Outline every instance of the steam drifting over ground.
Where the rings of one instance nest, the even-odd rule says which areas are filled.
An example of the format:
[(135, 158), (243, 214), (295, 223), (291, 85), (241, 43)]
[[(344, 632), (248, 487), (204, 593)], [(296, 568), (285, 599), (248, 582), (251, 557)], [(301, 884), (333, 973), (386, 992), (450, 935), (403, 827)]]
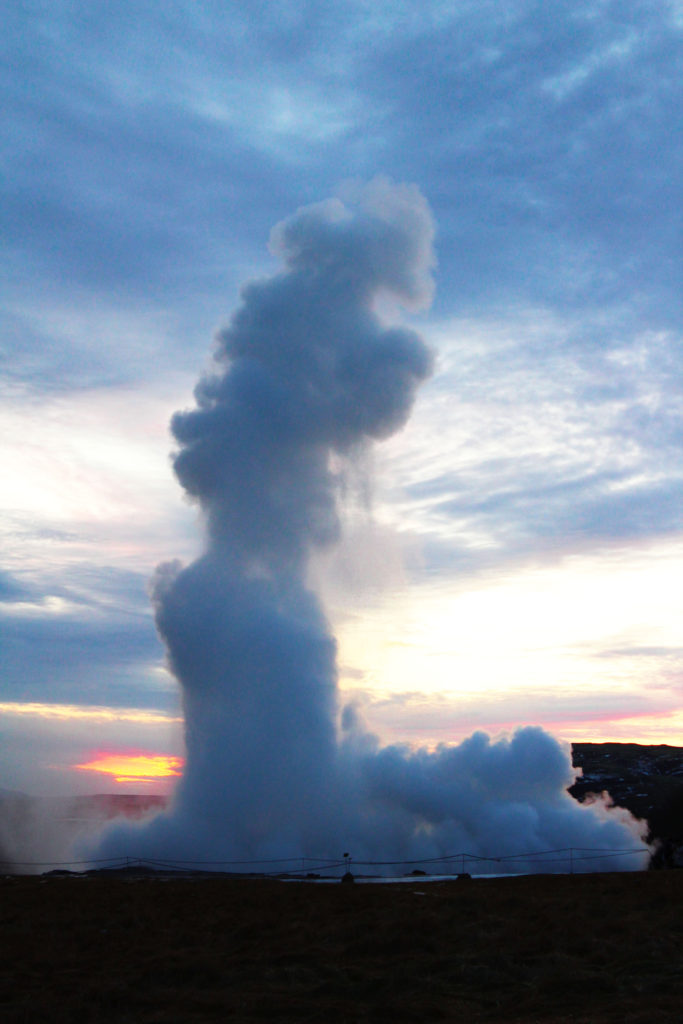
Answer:
[(174, 465), (179, 481), (205, 513), (207, 540), (204, 555), (186, 568), (177, 563), (159, 566), (154, 585), (156, 620), (172, 669), (182, 687), (186, 725), (187, 763), (171, 810), (143, 826), (119, 826), (104, 835), (98, 855), (209, 861), (303, 857), (337, 858), (349, 848), (357, 859), (422, 859), (466, 850), (484, 857), (569, 846), (643, 850), (643, 856), (602, 862), (606, 868), (641, 866), (647, 855), (638, 826), (625, 812), (578, 804), (565, 792), (573, 777), (568, 751), (540, 729), (530, 727), (496, 743), (480, 732), (457, 746), (415, 751), (397, 746), (381, 748), (349, 706), (339, 715), (334, 641), (318, 599), (306, 584), (308, 559), (315, 548), (333, 543), (340, 532), (336, 501), (344, 461), (372, 441), (388, 437), (406, 423), (418, 385), (431, 371), (431, 356), (418, 334), (401, 326), (386, 326), (375, 311), (384, 299), (410, 310), (426, 307), (431, 299), (434, 227), (428, 205), (417, 188), (377, 179), (338, 198), (304, 208), (272, 230), (270, 247), (285, 265), (277, 276), (248, 283), (230, 325), (218, 336), (213, 368), (195, 387), (196, 409), (174, 415), (171, 428), (179, 446)]

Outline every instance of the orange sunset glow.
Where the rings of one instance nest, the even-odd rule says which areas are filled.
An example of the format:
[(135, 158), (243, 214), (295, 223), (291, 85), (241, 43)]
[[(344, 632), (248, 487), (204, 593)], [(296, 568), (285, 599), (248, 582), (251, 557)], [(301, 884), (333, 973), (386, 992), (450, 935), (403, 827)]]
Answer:
[(95, 772), (111, 777), (118, 783), (138, 783), (153, 782), (181, 775), (184, 762), (183, 758), (175, 756), (140, 754), (128, 754), (100, 752), (92, 760), (74, 766), (77, 770)]

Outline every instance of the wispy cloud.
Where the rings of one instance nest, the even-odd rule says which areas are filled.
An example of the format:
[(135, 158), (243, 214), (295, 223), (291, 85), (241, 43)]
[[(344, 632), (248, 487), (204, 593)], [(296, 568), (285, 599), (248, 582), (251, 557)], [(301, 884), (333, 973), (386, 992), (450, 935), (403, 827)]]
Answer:
[(129, 708), (90, 706), (79, 704), (72, 705), (32, 702), (6, 702), (0, 702), (0, 713), (6, 715), (25, 716), (66, 721), (76, 720), (97, 723), (135, 723), (147, 725), (178, 723), (183, 721), (182, 717), (155, 711), (150, 711), (138, 708)]

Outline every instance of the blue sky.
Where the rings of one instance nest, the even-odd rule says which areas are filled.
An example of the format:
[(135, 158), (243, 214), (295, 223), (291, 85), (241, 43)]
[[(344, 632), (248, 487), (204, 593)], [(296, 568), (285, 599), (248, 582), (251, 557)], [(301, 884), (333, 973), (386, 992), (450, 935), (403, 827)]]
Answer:
[(267, 243), (271, 228), (298, 208), (380, 175), (416, 184), (431, 207), (437, 229), (434, 303), (409, 319), (435, 352), (435, 369), (405, 430), (368, 455), (349, 491), (343, 540), (311, 567), (339, 641), (340, 684), (383, 738), (432, 743), (537, 722), (564, 737), (683, 743), (681, 705), (683, 524), (681, 271), (683, 7), (677, 2), (277, 3), (10, 3), (3, 6), (3, 326), (0, 344), (2, 507), (0, 514), (0, 788), (102, 788), (70, 771), (96, 747), (181, 753), (180, 703), (153, 622), (147, 583), (160, 560), (193, 557), (202, 547), (201, 525), (171, 473), (169, 417), (188, 405), (216, 329), (227, 321), (245, 282), (278, 269)]

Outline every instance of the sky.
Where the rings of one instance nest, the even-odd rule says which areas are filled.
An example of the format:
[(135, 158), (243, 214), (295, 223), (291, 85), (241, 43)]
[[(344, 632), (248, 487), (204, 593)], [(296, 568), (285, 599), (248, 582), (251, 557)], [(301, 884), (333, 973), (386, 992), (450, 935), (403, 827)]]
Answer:
[(149, 583), (159, 562), (197, 558), (204, 542), (201, 518), (172, 474), (170, 416), (193, 405), (192, 390), (247, 281), (277, 273), (279, 260), (268, 244), (272, 227), (298, 210), (381, 176), (416, 186), (429, 204), (436, 228), (435, 294), (430, 308), (408, 314), (388, 307), (381, 314), (421, 332), (435, 365), (403, 430), (355, 460), (341, 499), (342, 537), (314, 559), (309, 572), (337, 639), (340, 690), (382, 740), (432, 745), (539, 724), (561, 739), (683, 744), (682, 678), (683, 458), (681, 239), (683, 6), (678, 2), (341, 2), (100, 4), (9, 0), (2, 12), (3, 283), (0, 358), (0, 789), (35, 792), (161, 791), (177, 778), (183, 747), (182, 702), (154, 624)]

